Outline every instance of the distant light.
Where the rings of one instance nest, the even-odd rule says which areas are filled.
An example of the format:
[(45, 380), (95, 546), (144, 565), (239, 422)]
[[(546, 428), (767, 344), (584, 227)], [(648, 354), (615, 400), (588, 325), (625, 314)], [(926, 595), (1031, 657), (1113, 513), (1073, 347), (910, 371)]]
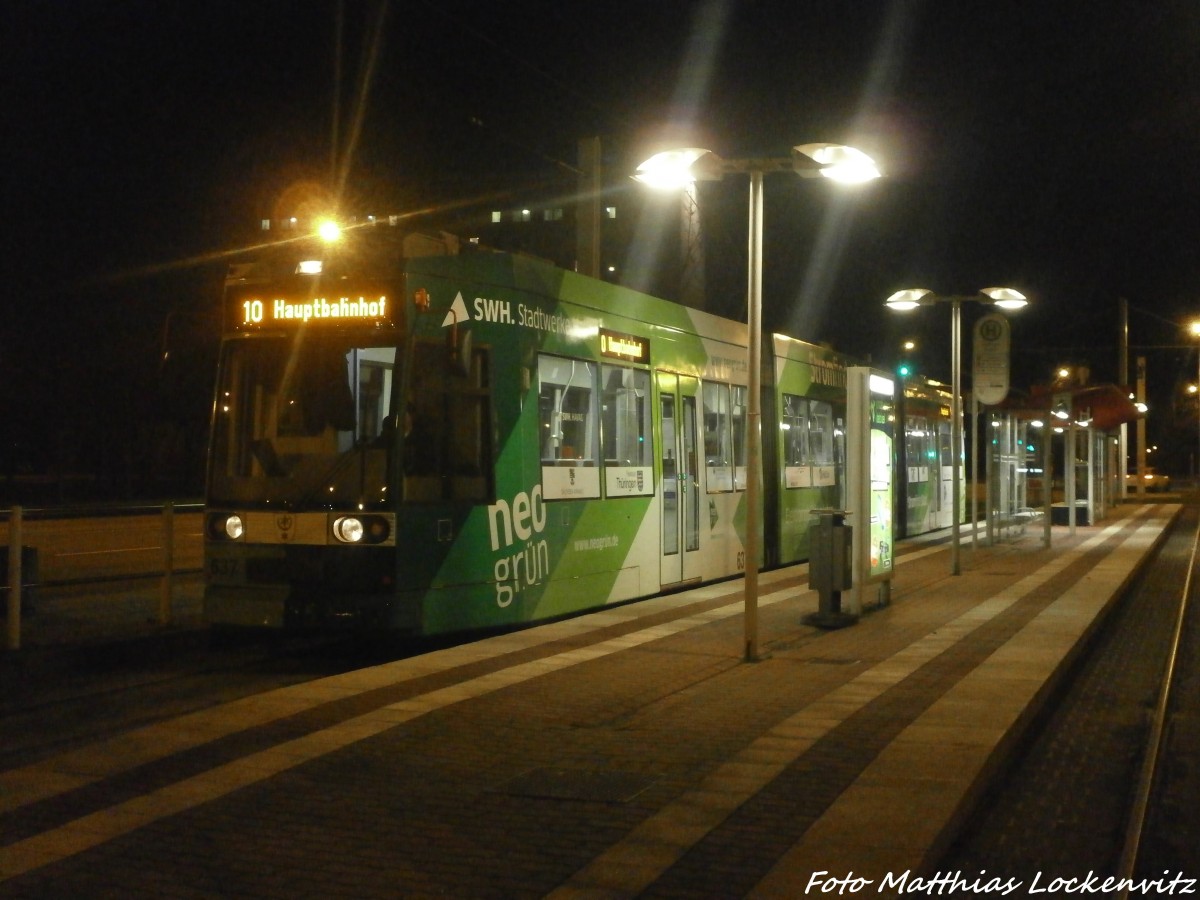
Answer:
[(331, 220), (322, 220), (318, 226), (318, 233), (321, 239), (329, 243), (335, 242), (339, 240), (342, 233), (340, 228), (337, 223)]
[(310, 275), (321, 274), (323, 268), (323, 264), (322, 260), (302, 260), (297, 267), (297, 274), (306, 274)]
[(1144, 414), (1148, 411), (1148, 407), (1146, 403), (1142, 402), (1135, 403), (1135, 408), (1139, 413)]

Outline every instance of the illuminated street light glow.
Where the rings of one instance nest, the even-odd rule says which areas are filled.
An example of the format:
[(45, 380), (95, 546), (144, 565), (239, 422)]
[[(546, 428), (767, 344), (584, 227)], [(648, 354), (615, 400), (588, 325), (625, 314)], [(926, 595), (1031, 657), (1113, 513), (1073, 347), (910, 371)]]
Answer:
[(837, 144), (817, 144), (798, 145), (793, 150), (810, 158), (820, 164), (820, 176), (847, 184), (857, 184), (880, 178), (881, 174), (874, 161), (866, 154), (855, 148)]
[(1019, 309), (1028, 305), (1028, 299), (1020, 292), (1010, 288), (1002, 287), (984, 288), (981, 293), (992, 299), (994, 305), (1004, 309)]
[(335, 221), (328, 219), (321, 221), (318, 226), (318, 234), (322, 240), (328, 243), (332, 243), (338, 241), (342, 234), (341, 229)]
[(639, 165), (633, 178), (649, 187), (659, 190), (678, 190), (694, 183), (699, 178), (693, 167), (701, 158), (711, 154), (711, 151), (701, 148), (681, 148), (658, 153)]

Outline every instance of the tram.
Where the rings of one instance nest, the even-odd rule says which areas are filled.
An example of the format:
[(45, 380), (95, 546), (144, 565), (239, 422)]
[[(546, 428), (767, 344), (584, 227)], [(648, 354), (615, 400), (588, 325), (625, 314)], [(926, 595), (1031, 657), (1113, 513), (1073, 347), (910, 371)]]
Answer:
[[(911, 537), (951, 526), (953, 517), (953, 467), (956, 461), (952, 446), (951, 412), (952, 398), (947, 386), (918, 376), (898, 380), (896, 391), (896, 417), (902, 424), (903, 440), (896, 443), (897, 484), (895, 524), (896, 538)], [(960, 479), (960, 509), (965, 509), (961, 502), (965, 494), (965, 479)], [(956, 459), (961, 466), (963, 456), (961, 446)]]
[[(225, 290), (225, 324), (212, 421), (205, 517), (205, 616), (213, 624), (274, 627), (356, 625), (427, 635), (513, 627), (739, 574), (745, 569), (746, 420), (748, 379), (747, 326), (526, 258), (377, 227), (348, 232), (338, 244), (288, 243), (230, 268)], [(772, 567), (806, 559), (811, 509), (844, 506), (846, 367), (854, 361), (821, 347), (776, 334), (767, 348), (763, 390), (764, 518), (761, 566)]]

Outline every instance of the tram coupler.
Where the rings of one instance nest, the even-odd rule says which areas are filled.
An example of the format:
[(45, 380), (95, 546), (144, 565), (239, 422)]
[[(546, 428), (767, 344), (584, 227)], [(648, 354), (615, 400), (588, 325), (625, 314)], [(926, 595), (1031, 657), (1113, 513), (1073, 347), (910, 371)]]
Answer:
[(846, 511), (833, 509), (815, 509), (810, 512), (819, 518), (809, 529), (809, 587), (818, 591), (819, 605), (817, 612), (804, 616), (804, 624), (827, 629), (838, 629), (857, 623), (858, 616), (841, 610), (841, 593), (852, 588), (852, 557), (851, 553), (853, 529), (845, 524)]

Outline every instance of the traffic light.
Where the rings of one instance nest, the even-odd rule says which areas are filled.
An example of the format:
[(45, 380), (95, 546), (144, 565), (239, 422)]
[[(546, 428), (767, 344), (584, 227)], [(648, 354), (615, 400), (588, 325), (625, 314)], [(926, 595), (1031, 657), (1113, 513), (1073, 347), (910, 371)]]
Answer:
[(896, 366), (896, 373), (899, 378), (908, 378), (912, 373), (912, 367), (910, 363), (902, 362)]

